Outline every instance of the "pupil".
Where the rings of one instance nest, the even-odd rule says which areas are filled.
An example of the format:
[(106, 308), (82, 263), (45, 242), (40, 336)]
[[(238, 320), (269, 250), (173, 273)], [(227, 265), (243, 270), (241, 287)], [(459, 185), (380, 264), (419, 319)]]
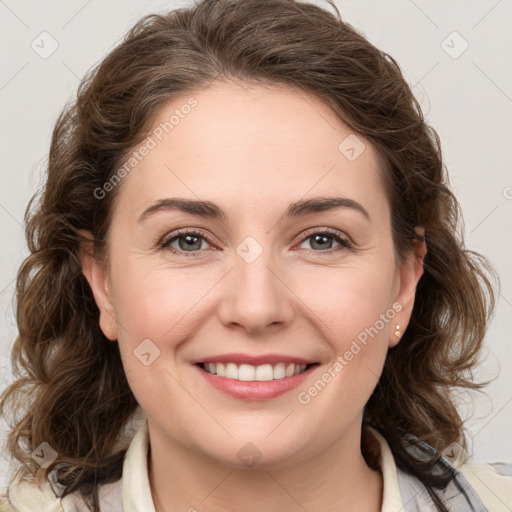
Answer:
[[(184, 250), (199, 249), (200, 249), (201, 242), (200, 241), (200, 237), (189, 235), (180, 238), (179, 246), (180, 244), (180, 249)], [(185, 239), (185, 244), (181, 244), (183, 239)]]
[[(329, 248), (331, 248), (326, 246), (326, 242), (328, 246), (328, 243), (330, 238), (329, 236), (321, 235), (315, 235), (313, 239), (312, 245), (314, 249), (315, 244), (319, 244), (317, 248), (324, 249)], [(331, 241), (331, 246), (332, 244), (332, 239)]]

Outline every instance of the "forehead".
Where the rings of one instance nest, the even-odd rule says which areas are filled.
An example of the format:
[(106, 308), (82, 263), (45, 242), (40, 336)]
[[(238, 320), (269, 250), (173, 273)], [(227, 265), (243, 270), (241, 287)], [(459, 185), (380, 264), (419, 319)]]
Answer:
[(230, 207), (239, 202), (254, 207), (286, 205), (307, 195), (345, 195), (368, 204), (368, 209), (384, 207), (384, 189), (380, 178), (377, 155), (366, 139), (356, 133), (347, 125), (323, 102), (314, 96), (289, 87), (265, 86), (236, 87), (230, 84), (218, 84), (208, 89), (182, 96), (167, 103), (154, 119), (150, 135), (138, 148), (151, 146), (123, 182), (124, 205), (138, 211), (152, 201), (168, 196), (212, 199)]

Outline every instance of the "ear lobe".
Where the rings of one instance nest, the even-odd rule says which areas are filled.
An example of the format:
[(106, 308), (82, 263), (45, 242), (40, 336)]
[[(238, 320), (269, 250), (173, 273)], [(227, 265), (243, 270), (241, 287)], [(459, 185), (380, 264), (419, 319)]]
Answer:
[(105, 336), (112, 341), (117, 341), (117, 327), (115, 311), (108, 285), (108, 278), (107, 271), (94, 255), (94, 239), (89, 231), (81, 230), (80, 232), (83, 237), (80, 250), (80, 258), (82, 267), (82, 271), (88, 282), (100, 313), (100, 327)]
[(400, 288), (395, 301), (402, 305), (402, 309), (396, 320), (392, 330), (392, 339), (389, 344), (390, 347), (395, 346), (399, 341), (400, 337), (394, 334), (396, 325), (400, 326), (399, 330), (402, 335), (406, 328), (411, 316), (414, 304), (417, 285), (424, 271), (424, 259), (427, 252), (427, 248), (424, 234), (425, 232), (423, 227), (416, 227), (417, 238), (414, 242), (414, 247), (402, 263), (399, 272)]

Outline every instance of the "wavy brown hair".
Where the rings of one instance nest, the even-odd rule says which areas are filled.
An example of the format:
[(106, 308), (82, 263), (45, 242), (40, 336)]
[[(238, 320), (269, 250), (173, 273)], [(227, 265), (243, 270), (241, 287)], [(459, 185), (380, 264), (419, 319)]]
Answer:
[[(83, 78), (74, 101), (66, 105), (54, 126), (44, 186), (32, 199), (26, 211), (26, 235), (30, 252), (19, 271), (16, 286), (18, 335), (11, 355), (17, 380), (3, 392), (0, 407), (12, 419), (7, 448), (20, 464), (20, 471), (45, 480), (52, 470), (67, 494), (79, 490), (94, 511), (98, 511), (98, 485), (120, 479), (126, 446), (119, 445), (120, 436), (139, 407), (126, 380), (117, 343), (110, 342), (99, 329), (99, 311), (80, 265), (81, 229), (92, 233), (96, 255), (103, 263), (108, 257), (108, 239), (112, 208), (122, 183), (99, 200), (94, 193), (114, 175), (131, 150), (147, 136), (153, 119), (167, 102), (224, 80), (245, 84), (287, 85), (322, 99), (347, 124), (371, 143), (379, 158), (392, 214), (392, 233), (397, 260), (409, 253), (418, 239), (414, 226), (423, 226), (428, 249), (410, 323), (400, 342), (388, 352), (382, 375), (365, 408), (363, 423), (374, 427), (386, 437), (398, 463), (427, 483), (431, 482), (424, 467), (408, 457), (404, 449), (404, 434), (411, 433), (441, 452), (454, 441), (466, 446), (463, 422), (455, 406), (454, 389), (478, 389), (485, 384), (473, 382), (472, 369), (478, 363), (486, 326), (494, 307), (493, 280), (496, 274), (485, 258), (465, 248), (459, 204), (449, 188), (438, 135), (425, 121), (420, 107), (395, 60), (375, 46), (342, 19), (334, 4), (329, 2), (334, 11), (291, 0), (202, 0), (189, 8), (144, 17), (128, 32), (123, 41)], [(58, 452), (58, 458), (47, 468), (41, 468), (29, 455), (44, 440)], [(363, 428), (362, 451), (371, 464), (371, 458)]]

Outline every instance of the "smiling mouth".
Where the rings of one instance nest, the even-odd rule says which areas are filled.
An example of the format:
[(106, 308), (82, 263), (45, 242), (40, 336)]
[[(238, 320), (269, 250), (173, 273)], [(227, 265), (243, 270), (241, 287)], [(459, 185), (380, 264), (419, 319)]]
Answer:
[(249, 382), (258, 381), (268, 381), (285, 379), (305, 372), (310, 368), (318, 365), (319, 363), (304, 364), (288, 363), (266, 364), (255, 366), (247, 364), (237, 364), (232, 361), (227, 363), (196, 363), (202, 370), (212, 375), (229, 379)]

